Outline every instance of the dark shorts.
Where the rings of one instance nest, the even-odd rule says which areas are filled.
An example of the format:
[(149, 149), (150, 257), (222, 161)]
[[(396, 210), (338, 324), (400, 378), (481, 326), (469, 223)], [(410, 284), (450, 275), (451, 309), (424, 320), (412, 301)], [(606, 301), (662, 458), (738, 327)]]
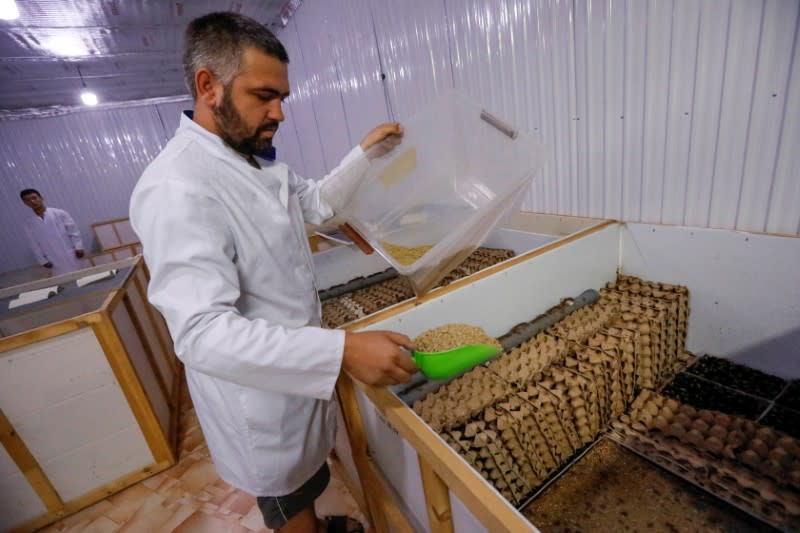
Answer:
[(327, 486), (330, 480), (330, 472), (326, 462), (303, 486), (288, 495), (275, 497), (270, 496), (264, 497), (257, 497), (257, 503), (262, 513), (266, 527), (270, 529), (277, 529), (282, 527), (292, 518), (306, 508), (313, 505), (315, 500), (320, 496)]

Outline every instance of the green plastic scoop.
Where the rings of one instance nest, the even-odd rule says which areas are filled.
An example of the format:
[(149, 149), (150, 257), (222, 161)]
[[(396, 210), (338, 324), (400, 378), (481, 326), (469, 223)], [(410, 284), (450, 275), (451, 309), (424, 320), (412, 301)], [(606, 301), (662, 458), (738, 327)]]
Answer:
[(458, 347), (450, 350), (439, 352), (426, 352), (412, 351), (412, 357), (423, 375), (432, 380), (444, 380), (449, 379), (469, 369), (490, 359), (502, 351), (496, 347), (484, 344), (471, 344)]

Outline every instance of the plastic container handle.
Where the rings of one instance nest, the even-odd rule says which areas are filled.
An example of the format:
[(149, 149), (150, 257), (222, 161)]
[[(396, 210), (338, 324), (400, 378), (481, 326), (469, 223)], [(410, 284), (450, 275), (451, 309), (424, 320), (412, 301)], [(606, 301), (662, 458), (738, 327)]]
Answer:
[(374, 253), (374, 249), (370, 245), (350, 224), (346, 223), (339, 226), (339, 228), (347, 237), (351, 239), (362, 252), (367, 255)]

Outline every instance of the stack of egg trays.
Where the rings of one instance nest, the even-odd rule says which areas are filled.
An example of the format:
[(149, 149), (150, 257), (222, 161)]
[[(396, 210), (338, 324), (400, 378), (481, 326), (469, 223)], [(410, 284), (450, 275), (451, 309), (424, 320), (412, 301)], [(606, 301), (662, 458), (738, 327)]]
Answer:
[(631, 312), (656, 321), (656, 326), (661, 360), (656, 361), (657, 376), (655, 381), (660, 381), (676, 371), (678, 366), (683, 366), (679, 362), (685, 347), (681, 342), (681, 335), (678, 330), (679, 319), (678, 302), (634, 294), (629, 292), (622, 292), (612, 289), (601, 289), (601, 302), (606, 302), (618, 304), (622, 313)]
[[(600, 426), (604, 428), (625, 411), (626, 404), (623, 392), (622, 363), (619, 348), (602, 349), (589, 347), (575, 344), (573, 356), (579, 366), (580, 371), (586, 375), (584, 370), (587, 366), (594, 376), (594, 381), (597, 394), (600, 420)], [(572, 357), (566, 360), (568, 367), (572, 365)]]
[(445, 431), (454, 427), (462, 426), (477, 416), (488, 406), (508, 396), (513, 391), (508, 383), (483, 366), (477, 366), (414, 403), (412, 408), (425, 422), (438, 432)]
[(677, 323), (677, 313), (670, 315), (667, 309), (648, 306), (642, 302), (635, 302), (625, 293), (601, 289), (601, 302), (615, 303), (620, 309), (620, 317), (616, 325), (640, 330), (644, 346), (640, 357), (636, 379), (638, 388), (653, 388), (672, 372), (674, 364), (674, 353), (678, 346), (673, 342), (670, 346), (670, 338), (677, 339), (674, 330), (670, 332), (670, 317)]
[[(622, 378), (623, 340), (619, 339), (617, 348), (610, 348), (605, 352), (551, 335), (556, 333), (576, 339), (583, 339), (604, 326), (616, 316), (613, 309), (595, 309), (578, 315), (578, 320), (573, 319), (569, 329), (562, 323), (547, 333), (542, 333), (521, 346), (517, 355), (532, 358), (539, 362), (532, 370), (530, 365), (499, 364), (509, 354), (489, 365), (490, 369), (514, 385), (518, 391), (501, 402), (487, 408), (483, 416), (483, 420), (500, 420), (503, 424), (501, 436), (528, 484), (535, 488), (540, 485), (586, 445), (594, 440), (610, 420), (625, 408)], [(632, 389), (633, 372), (628, 372), (628, 380)], [(530, 434), (536, 435), (532, 440), (521, 436)], [(504, 417), (500, 413), (512, 415)]]
[(620, 274), (617, 279), (616, 290), (677, 303), (677, 308), (678, 318), (677, 323), (678, 343), (680, 347), (685, 347), (686, 335), (688, 330), (689, 310), (689, 292), (687, 288), (683, 286), (667, 284), (649, 281), (645, 281), (633, 276), (628, 276)]
[(562, 360), (567, 355), (569, 348), (568, 342), (560, 338), (541, 332), (521, 345), (514, 348), (500, 357), (489, 362), (487, 368), (502, 379), (518, 388), (523, 388), (527, 383), (538, 381), (546, 370), (553, 364)]
[(520, 503), (525, 496), (531, 492), (532, 488), (529, 484), (530, 473), (525, 471), (520, 462), (514, 460), (511, 449), (501, 438), (501, 433), (496, 420), (490, 422), (477, 418), (459, 427), (444, 431), (442, 435), (443, 439), (455, 450), (508, 500), (514, 504)]
[(588, 347), (600, 350), (617, 358), (620, 365), (620, 384), (623, 404), (627, 407), (634, 397), (634, 392), (638, 341), (636, 332), (625, 330), (623, 336), (619, 330), (602, 329), (591, 337), (585, 340), (583, 344)]
[[(655, 322), (648, 318), (640, 321), (630, 313), (623, 318), (617, 305), (594, 305), (579, 310), (554, 326), (493, 361), (486, 367), (477, 367), (414, 404), (414, 410), (514, 505), (565, 464), (582, 448), (596, 438), (609, 422), (621, 414), (633, 397), (636, 380), (636, 362), (642, 351), (640, 324), (653, 327)], [(644, 341), (651, 352), (659, 348), (659, 338), (649, 334)], [(653, 332), (645, 328), (646, 335)]]

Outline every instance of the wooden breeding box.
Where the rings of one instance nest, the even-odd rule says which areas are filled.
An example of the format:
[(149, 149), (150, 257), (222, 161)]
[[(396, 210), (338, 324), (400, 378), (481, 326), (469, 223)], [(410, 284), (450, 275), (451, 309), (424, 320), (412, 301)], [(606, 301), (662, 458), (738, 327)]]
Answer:
[(105, 251), (127, 246), (139, 244), (139, 238), (135, 233), (130, 223), (130, 218), (125, 218), (113, 219), (92, 224), (92, 228), (101, 250)]
[[(74, 512), (176, 463), (180, 365), (172, 350), (172, 342), (162, 318), (146, 301), (147, 275), (141, 258), (133, 258), (0, 291), (0, 443), (0, 530), (31, 531)], [(45, 300), (9, 309), (9, 303), (25, 292), (58, 286), (59, 292)], [(115, 275), (79, 287), (77, 281), (90, 275), (102, 275), (114, 269)]]
[[(516, 256), (477, 273), (453, 282), (448, 286), (435, 289), (421, 298), (411, 298), (340, 326), (349, 330), (356, 330), (412, 309), (424, 302), (438, 298), (493, 273), (501, 272), (523, 261), (557, 248), (596, 232), (613, 223), (602, 220), (521, 212), (513, 215), (505, 224), (490, 235), (484, 246), (514, 250)], [(340, 428), (346, 428), (347, 432), (340, 432), (335, 451), (348, 471), (343, 473), (352, 491), (364, 508), (374, 505), (382, 509), (373, 513), (378, 521), (385, 512), (393, 523), (403, 523), (403, 513), (389, 496), (391, 489), (386, 488), (386, 482), (367, 453), (364, 440), (358, 436), (362, 430), (352, 416), (340, 417)], [(318, 286), (323, 291), (361, 276), (365, 277), (385, 270), (389, 266), (376, 254), (366, 256), (353, 247), (341, 247), (314, 254)], [(347, 380), (343, 380), (338, 389), (342, 405), (346, 406), (352, 399), (352, 389)], [(371, 503), (363, 497), (364, 493), (372, 494), (375, 500)], [(353, 456), (360, 457), (364, 460), (353, 462)]]
[[(485, 269), (488, 273), (501, 270), (520, 258), (573, 240), (608, 222), (602, 220), (541, 214), (525, 212), (517, 212), (504, 224), (492, 232), (481, 246), (512, 251), (515, 256), (511, 261), (503, 260)], [(327, 302), (324, 295), (332, 288), (336, 289), (356, 278), (365, 278), (384, 271), (390, 267), (379, 254), (364, 255), (354, 246), (341, 246), (313, 255), (318, 288), (323, 299), (323, 317), (325, 317)], [(389, 316), (415, 305), (416, 300), (409, 284), (407, 298), (400, 298), (397, 302), (373, 312), (359, 312), (357, 317), (334, 325), (333, 327), (358, 327), (370, 321)], [(448, 291), (448, 287), (439, 287), (429, 292), (426, 297)], [(461, 285), (474, 278), (475, 273), (458, 280)], [(461, 276), (465, 273), (457, 269), (453, 273)]]
[[(692, 311), (686, 341), (689, 352), (717, 354), (786, 378), (800, 378), (800, 309), (797, 305), (800, 295), (796, 264), (800, 264), (800, 239), (726, 231), (650, 225), (609, 223), (559, 245), (553, 244), (494, 269), (403, 306), (391, 315), (385, 314), (348, 326), (351, 330), (397, 330), (412, 337), (442, 324), (463, 322), (483, 327), (492, 336), (502, 335), (521, 322), (528, 321), (559, 303), (563, 297), (577, 296), (586, 289), (601, 289), (621, 273), (688, 287)], [(535, 515), (524, 516), (390, 389), (367, 387), (344, 376), (337, 387), (355, 462), (348, 473), (359, 478), (369, 512), (378, 531), (449, 531), (466, 532), (537, 531)]]

